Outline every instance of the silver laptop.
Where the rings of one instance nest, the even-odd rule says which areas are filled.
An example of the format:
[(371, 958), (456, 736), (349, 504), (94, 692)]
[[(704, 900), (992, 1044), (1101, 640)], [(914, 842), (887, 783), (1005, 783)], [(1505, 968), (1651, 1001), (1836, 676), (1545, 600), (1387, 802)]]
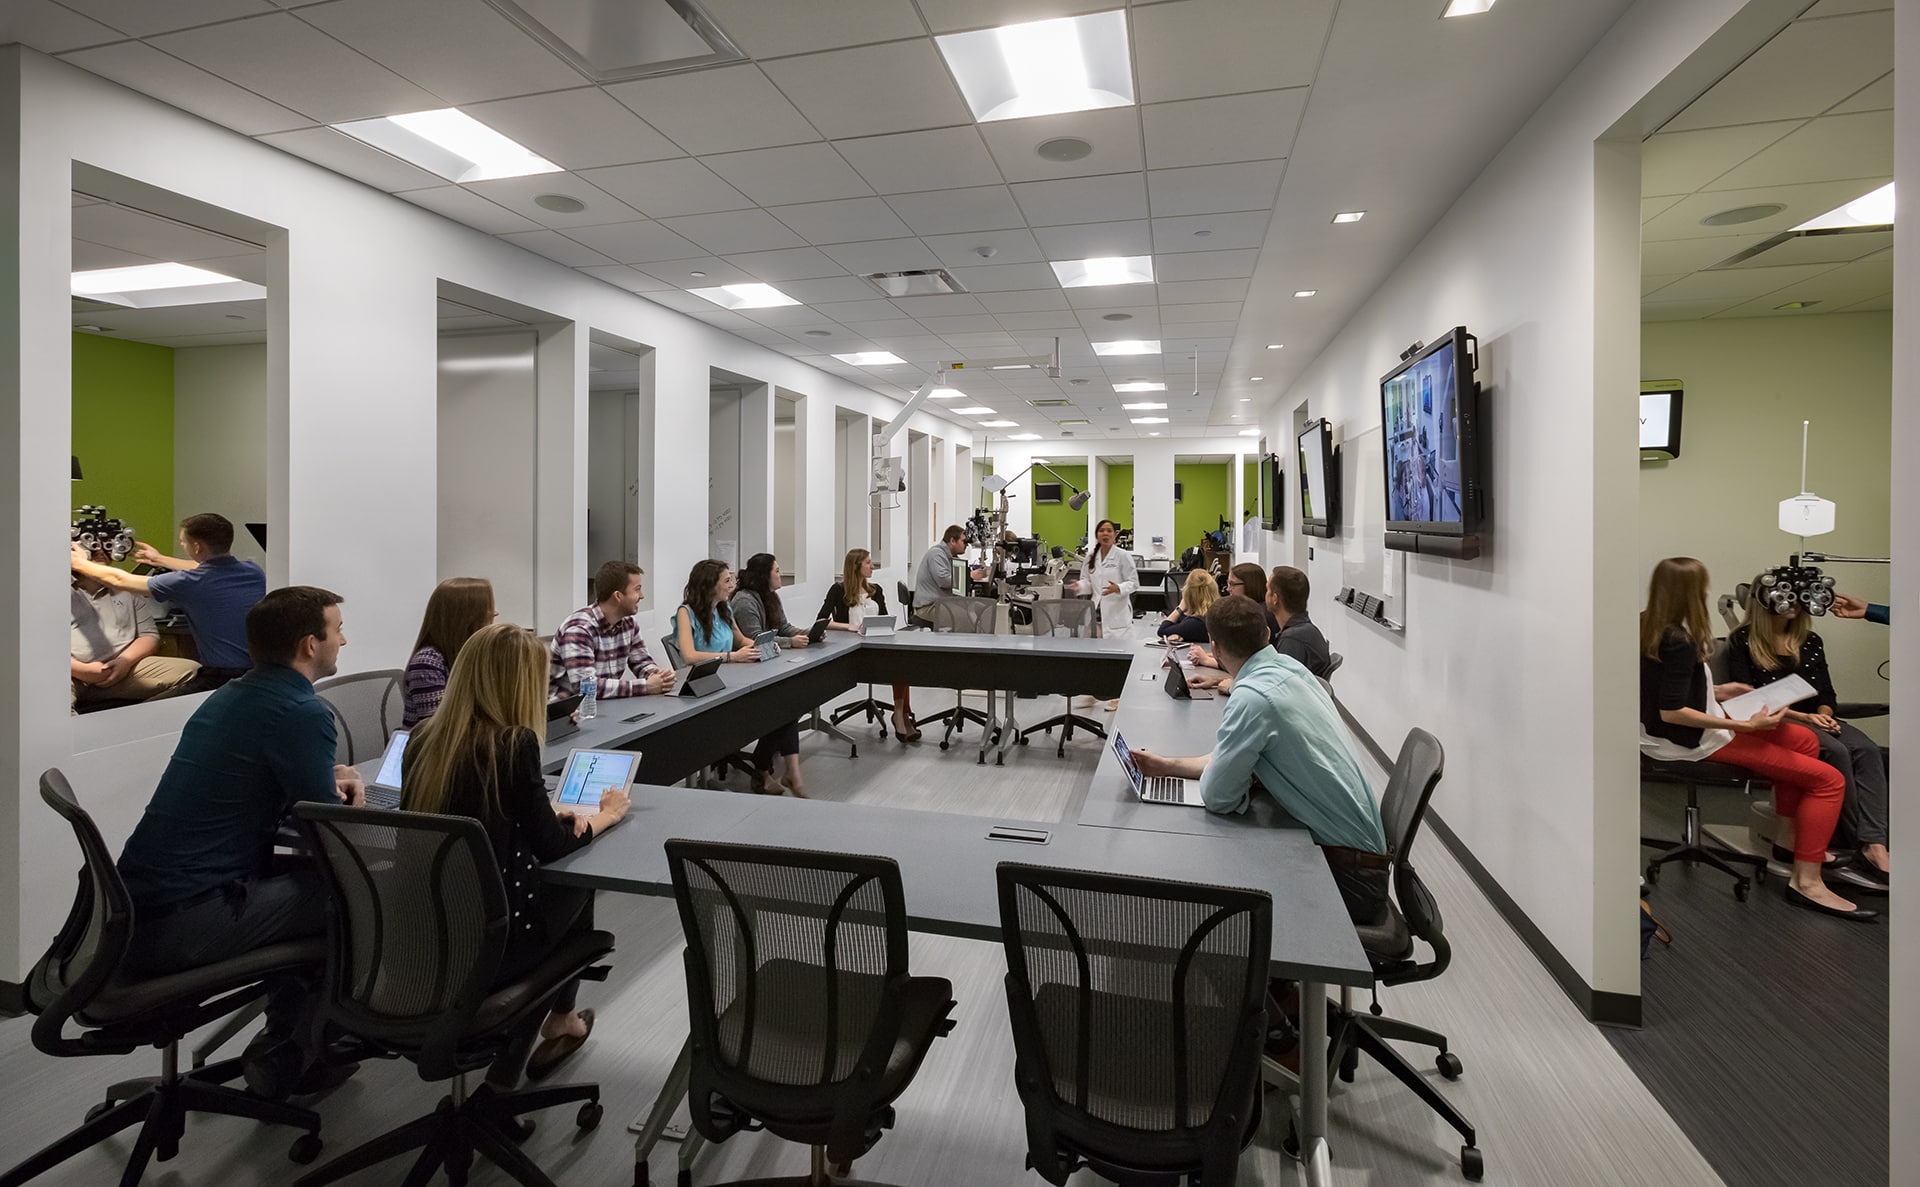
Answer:
[(896, 618), (891, 615), (876, 615), (863, 618), (861, 623), (860, 634), (864, 636), (882, 637), (891, 635), (895, 633)]
[(1204, 802), (1197, 782), (1170, 776), (1144, 777), (1132, 758), (1130, 750), (1117, 730), (1113, 737), (1113, 749), (1137, 796), (1143, 801), (1158, 804), (1204, 807)]
[(401, 728), (392, 735), (377, 773), (365, 789), (365, 802), (368, 807), (394, 809), (400, 807), (403, 756), (411, 731)]

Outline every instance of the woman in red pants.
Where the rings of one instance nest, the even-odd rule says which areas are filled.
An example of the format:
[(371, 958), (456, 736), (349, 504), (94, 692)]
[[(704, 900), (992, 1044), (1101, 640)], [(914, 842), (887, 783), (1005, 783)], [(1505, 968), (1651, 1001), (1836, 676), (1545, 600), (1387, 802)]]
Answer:
[(1806, 727), (1785, 721), (1786, 711), (1764, 711), (1746, 720), (1731, 720), (1718, 702), (1752, 690), (1746, 684), (1714, 684), (1706, 660), (1713, 646), (1708, 606), (1709, 575), (1703, 563), (1692, 558), (1666, 558), (1655, 566), (1640, 623), (1641, 747), (1649, 757), (1670, 761), (1711, 760), (1749, 770), (1773, 783), (1776, 813), (1793, 821), (1796, 839), (1792, 875), (1783, 893), (1789, 905), (1859, 922), (1876, 920), (1877, 912), (1860, 909), (1828, 888), (1821, 878), (1822, 863), (1844, 802), (1845, 780), (1836, 769), (1820, 760), (1818, 739)]

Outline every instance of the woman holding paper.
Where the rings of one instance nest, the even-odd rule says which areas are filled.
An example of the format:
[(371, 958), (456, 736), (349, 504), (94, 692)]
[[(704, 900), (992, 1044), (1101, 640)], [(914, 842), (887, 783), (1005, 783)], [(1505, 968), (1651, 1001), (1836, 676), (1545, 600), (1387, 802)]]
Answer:
[(1821, 878), (1822, 863), (1841, 811), (1846, 783), (1837, 770), (1818, 760), (1819, 744), (1810, 729), (1786, 720), (1786, 710), (1760, 711), (1745, 719), (1731, 719), (1719, 703), (1753, 690), (1743, 683), (1714, 684), (1706, 660), (1714, 645), (1708, 608), (1709, 575), (1701, 561), (1685, 557), (1662, 559), (1652, 573), (1646, 607), (1640, 615), (1640, 661), (1641, 750), (1651, 758), (1669, 761), (1715, 761), (1748, 770), (1773, 782), (1776, 812), (1794, 822), (1796, 842), (1790, 879), (1782, 894), (1789, 905), (1863, 923), (1878, 919), (1878, 913), (1861, 909), (1828, 888)]
[(1858, 728), (1832, 715), (1837, 701), (1821, 636), (1811, 630), (1811, 619), (1797, 603), (1777, 613), (1758, 595), (1749, 598), (1746, 624), (1731, 632), (1726, 667), (1731, 678), (1761, 689), (1797, 675), (1813, 692), (1790, 705), (1785, 719), (1810, 727), (1819, 742), (1821, 758), (1839, 771), (1848, 783), (1838, 831), (1859, 849), (1853, 865), (1860, 875), (1885, 887), (1889, 881), (1888, 776), (1879, 745)]

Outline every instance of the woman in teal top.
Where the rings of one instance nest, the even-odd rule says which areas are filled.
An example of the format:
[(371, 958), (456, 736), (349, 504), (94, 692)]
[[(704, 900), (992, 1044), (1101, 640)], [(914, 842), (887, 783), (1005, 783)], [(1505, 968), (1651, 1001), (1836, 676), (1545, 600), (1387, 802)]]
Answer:
[[(736, 578), (726, 563), (713, 558), (697, 562), (691, 571), (683, 595), (683, 604), (675, 611), (676, 642), (684, 662), (691, 664), (715, 659), (730, 663), (755, 663), (761, 657), (751, 638), (742, 638), (735, 630), (729, 601), (736, 587)], [(753, 789), (760, 794), (780, 794), (784, 790), (805, 799), (800, 767), (798, 722), (791, 722), (776, 729), (762, 738), (754, 753)], [(785, 785), (771, 773), (776, 754), (783, 760)]]

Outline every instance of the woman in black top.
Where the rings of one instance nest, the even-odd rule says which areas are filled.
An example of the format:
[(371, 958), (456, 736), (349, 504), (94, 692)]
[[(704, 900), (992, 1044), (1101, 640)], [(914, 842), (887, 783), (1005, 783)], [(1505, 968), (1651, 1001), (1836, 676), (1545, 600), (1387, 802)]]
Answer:
[(1854, 864), (1862, 875), (1885, 886), (1889, 881), (1888, 778), (1880, 747), (1861, 730), (1832, 716), (1837, 699), (1820, 635), (1812, 631), (1810, 617), (1796, 604), (1777, 614), (1757, 594), (1749, 600), (1746, 624), (1733, 630), (1728, 641), (1727, 669), (1731, 678), (1760, 688), (1796, 673), (1814, 688), (1814, 695), (1792, 705), (1786, 718), (1812, 728), (1820, 744), (1822, 759), (1837, 768), (1848, 782), (1839, 832), (1858, 848)]
[[(740, 572), (737, 588), (729, 599), (734, 629), (742, 642), (753, 641), (764, 631), (774, 631), (780, 647), (806, 647), (809, 641), (807, 631), (787, 619), (779, 591), (784, 577), (773, 554), (762, 553), (751, 556)], [(806, 798), (800, 758), (800, 723), (796, 720), (779, 726), (761, 738), (753, 753), (753, 788), (759, 794), (781, 794), (781, 780), (773, 775), (776, 756), (783, 766), (785, 785), (798, 798)]]
[(1784, 827), (1790, 821), (1796, 838), (1791, 875), (1783, 894), (1789, 905), (1865, 923), (1878, 917), (1876, 912), (1862, 911), (1827, 887), (1821, 877), (1822, 863), (1840, 813), (1845, 785), (1838, 772), (1818, 759), (1819, 743), (1805, 726), (1785, 721), (1785, 711), (1760, 712), (1745, 720), (1731, 719), (1718, 703), (1751, 691), (1745, 683), (1712, 684), (1706, 661), (1713, 647), (1707, 597), (1710, 581), (1705, 565), (1692, 558), (1666, 558), (1655, 566), (1639, 631), (1641, 747), (1644, 756), (1667, 761), (1715, 761), (1751, 771), (1773, 782), (1775, 809)]
[[(875, 567), (869, 550), (855, 547), (845, 555), (842, 579), (829, 588), (816, 618), (829, 618), (828, 630), (857, 632), (864, 617), (889, 614), (883, 590), (872, 579)], [(896, 737), (903, 742), (917, 742), (922, 733), (914, 723), (910, 705), (910, 686), (903, 683), (893, 685), (893, 724)]]
[[(498, 623), (474, 632), (453, 663), (439, 711), (415, 730), (403, 760), (403, 808), (412, 811), (472, 817), (486, 828), (507, 889), (512, 921), (498, 984), (509, 984), (537, 966), (570, 934), (592, 929), (592, 891), (543, 883), (537, 868), (579, 849), (626, 814), (628, 799), (623, 792), (607, 792), (591, 818), (557, 811), (548, 797), (541, 769), (548, 667), (547, 650), (530, 630)], [(517, 1085), (524, 1064), (528, 1078), (542, 1079), (580, 1046), (593, 1028), (592, 1010), (576, 1011), (577, 979), (557, 993), (545, 1021), (518, 1038), (489, 1069), (488, 1082), (505, 1091)], [(528, 1058), (536, 1034), (542, 1041)]]
[(1214, 577), (1204, 570), (1196, 569), (1188, 573), (1182, 588), (1179, 605), (1171, 611), (1160, 625), (1157, 633), (1162, 638), (1170, 637), (1191, 643), (1206, 644), (1209, 640), (1205, 618), (1207, 610), (1219, 596), (1218, 587)]

